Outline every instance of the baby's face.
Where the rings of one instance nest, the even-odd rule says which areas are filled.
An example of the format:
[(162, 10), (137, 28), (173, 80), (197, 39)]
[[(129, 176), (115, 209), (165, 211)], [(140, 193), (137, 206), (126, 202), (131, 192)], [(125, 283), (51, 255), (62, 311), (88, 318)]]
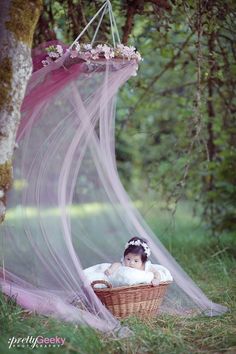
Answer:
[(144, 270), (144, 265), (141, 259), (141, 256), (137, 254), (132, 253), (128, 253), (124, 258), (124, 262), (125, 266), (141, 270)]

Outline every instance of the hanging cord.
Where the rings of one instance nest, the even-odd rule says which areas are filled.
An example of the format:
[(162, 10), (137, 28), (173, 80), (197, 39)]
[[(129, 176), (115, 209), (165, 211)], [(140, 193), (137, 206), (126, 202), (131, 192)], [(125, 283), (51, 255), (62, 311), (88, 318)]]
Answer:
[(117, 39), (117, 43), (120, 44), (122, 44), (121, 43), (117, 26), (112, 8), (111, 2), (108, 0), (107, 1), (108, 5), (109, 15), (111, 27), (112, 36), (113, 42), (113, 46), (116, 47), (116, 43), (115, 36), (116, 34)]
[(108, 4), (106, 3), (103, 11), (98, 24), (94, 35), (91, 42), (91, 46), (93, 46), (94, 42), (96, 37), (102, 21), (104, 16), (108, 9)]
[(91, 24), (96, 18), (99, 14), (104, 8), (105, 7), (107, 6), (107, 0), (103, 5), (93, 17), (82, 31), (77, 37), (74, 41), (69, 48), (69, 50), (72, 49), (72, 48), (78, 41), (88, 28)]
[[(121, 44), (121, 42), (118, 29), (117, 26), (114, 15), (114, 13), (113, 13), (111, 4), (110, 4), (111, 18), (112, 16), (113, 23), (115, 30), (115, 31), (117, 38), (117, 43), (120, 44)], [(110, 1), (108, 2), (110, 3)]]
[(69, 50), (73, 49), (72, 48), (79, 40), (88, 28), (97, 17), (102, 12), (100, 19), (91, 42), (92, 47), (93, 45), (96, 37), (102, 21), (106, 12), (107, 12), (108, 9), (110, 22), (113, 45), (115, 47), (116, 47), (116, 43), (121, 44), (120, 38), (117, 26), (114, 15), (112, 10), (112, 6), (110, 0), (106, 0), (104, 4), (102, 6), (93, 17), (86, 26), (69, 47)]
[(108, 9), (109, 7), (109, 14), (111, 29), (112, 38), (113, 42), (113, 46), (115, 49), (116, 45), (114, 31), (113, 26), (113, 22), (111, 13), (112, 9), (111, 11), (111, 5), (109, 1), (108, 5), (109, 3)]

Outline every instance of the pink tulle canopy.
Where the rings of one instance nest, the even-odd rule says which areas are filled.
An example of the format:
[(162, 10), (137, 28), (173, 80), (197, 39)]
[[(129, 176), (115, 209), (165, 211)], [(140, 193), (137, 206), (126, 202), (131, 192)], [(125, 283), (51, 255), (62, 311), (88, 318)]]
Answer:
[[(95, 294), (82, 269), (98, 263), (118, 261), (123, 254), (124, 245), (134, 234), (147, 239), (152, 252), (151, 261), (168, 267), (175, 281), (170, 286), (161, 308), (162, 312), (180, 315), (202, 313), (209, 315), (215, 315), (225, 312), (226, 308), (209, 300), (172, 257), (153, 233), (133, 205), (122, 185), (117, 172), (114, 139), (116, 96), (119, 88), (134, 74), (137, 64), (135, 60), (112, 59), (108, 60), (103, 58), (88, 62), (82, 61), (66, 66), (67, 54), (48, 66), (40, 68), (43, 48), (41, 46), (35, 53), (34, 61), (35, 69), (30, 80), (22, 107), (22, 117), (17, 136), (17, 148), (14, 155), (14, 186), (8, 196), (8, 212), (6, 220), (0, 227), (2, 250), (1, 254), (2, 272), (0, 283), (2, 291), (6, 294), (15, 296), (18, 303), (25, 308), (61, 319), (91, 326), (102, 331), (112, 331), (119, 327), (119, 322), (102, 304)], [(80, 303), (80, 307), (73, 306), (75, 296)]]

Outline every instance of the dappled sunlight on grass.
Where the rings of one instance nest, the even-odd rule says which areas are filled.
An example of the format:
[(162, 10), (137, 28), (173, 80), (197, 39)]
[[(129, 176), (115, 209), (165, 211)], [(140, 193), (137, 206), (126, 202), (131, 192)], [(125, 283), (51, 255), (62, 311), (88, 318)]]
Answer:
[[(33, 218), (39, 215), (43, 217), (59, 216), (65, 212), (68, 215), (72, 217), (79, 217), (77, 216), (83, 217), (99, 215), (105, 211), (108, 212), (111, 210), (112, 205), (107, 203), (86, 203), (82, 204), (72, 205), (65, 208), (66, 209), (56, 207), (54, 208), (49, 208), (45, 207), (43, 210), (32, 207), (27, 207), (23, 208), (20, 206), (13, 208), (9, 208), (6, 215), (6, 220), (20, 219), (24, 216), (28, 218)], [(134, 206), (138, 208), (141, 206), (141, 201), (134, 201)], [(121, 208), (121, 205), (116, 205), (116, 208)]]

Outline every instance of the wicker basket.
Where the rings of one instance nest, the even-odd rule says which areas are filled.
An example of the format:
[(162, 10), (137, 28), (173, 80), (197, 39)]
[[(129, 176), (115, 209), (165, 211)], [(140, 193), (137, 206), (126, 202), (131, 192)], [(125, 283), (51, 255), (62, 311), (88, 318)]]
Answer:
[[(172, 282), (164, 282), (158, 285), (149, 285), (143, 284), (124, 287), (120, 287), (112, 288), (111, 284), (104, 280), (96, 280), (91, 283), (94, 291), (101, 301), (112, 313), (115, 317), (119, 318), (123, 318), (131, 316), (137, 316), (143, 318), (148, 318), (156, 316), (163, 299), (168, 286)], [(93, 287), (97, 284), (105, 284), (108, 288), (97, 288)]]

